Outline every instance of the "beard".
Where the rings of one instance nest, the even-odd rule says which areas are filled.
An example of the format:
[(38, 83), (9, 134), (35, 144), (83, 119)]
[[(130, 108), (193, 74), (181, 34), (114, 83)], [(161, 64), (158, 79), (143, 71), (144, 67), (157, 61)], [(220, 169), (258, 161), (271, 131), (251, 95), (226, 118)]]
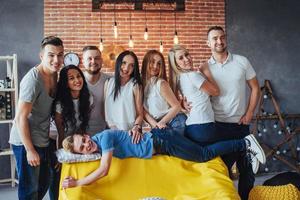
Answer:
[(219, 53), (223, 53), (227, 51), (227, 46), (224, 46), (220, 47), (216, 47), (214, 48), (215, 52)]
[(95, 71), (88, 69), (90, 70), (87, 70), (88, 73), (92, 75), (95, 75), (99, 73), (101, 69), (101, 68), (96, 69), (98, 70), (93, 70)]

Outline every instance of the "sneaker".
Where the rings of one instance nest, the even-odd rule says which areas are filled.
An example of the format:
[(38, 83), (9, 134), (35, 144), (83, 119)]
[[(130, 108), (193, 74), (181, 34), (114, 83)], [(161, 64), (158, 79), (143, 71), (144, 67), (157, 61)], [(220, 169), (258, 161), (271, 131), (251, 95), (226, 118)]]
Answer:
[(251, 134), (247, 136), (246, 135), (245, 139), (247, 147), (247, 150), (254, 156), (258, 159), (258, 161), (262, 163), (263, 164), (265, 164), (266, 160), (265, 154), (262, 148), (259, 144), (257, 140), (256, 139), (253, 134)]
[(257, 173), (259, 169), (259, 162), (257, 158), (251, 154), (250, 158), (251, 156), (250, 160), (251, 158), (252, 169), (254, 174), (258, 174)]

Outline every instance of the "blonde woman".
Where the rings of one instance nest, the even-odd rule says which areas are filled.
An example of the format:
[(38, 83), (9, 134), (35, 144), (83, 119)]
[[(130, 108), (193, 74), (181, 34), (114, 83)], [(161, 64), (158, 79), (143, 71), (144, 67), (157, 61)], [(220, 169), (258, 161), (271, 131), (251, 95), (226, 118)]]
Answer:
[(142, 81), (144, 92), (144, 117), (146, 121), (150, 124), (151, 128), (157, 128), (162, 129), (169, 128), (173, 131), (177, 133), (182, 135), (184, 134), (185, 122), (186, 118), (185, 114), (181, 113), (181, 107), (168, 82), (167, 81), (166, 72), (166, 68), (163, 55), (159, 51), (155, 50), (149, 50), (145, 55), (142, 64)]
[(187, 117), (186, 124), (185, 135), (190, 139), (202, 145), (207, 145), (207, 144), (216, 142), (216, 134), (214, 120), (214, 115), (211, 104), (210, 100), (210, 96), (215, 96), (219, 95), (219, 89), (216, 83), (212, 77), (209, 71), (208, 65), (202, 65), (200, 68), (200, 72), (195, 72), (193, 69), (193, 63), (192, 58), (187, 49), (180, 46), (174, 46), (170, 51), (168, 55), (169, 64), (170, 68), (170, 84), (174, 92), (178, 94), (179, 93), (186, 97), (188, 102), (191, 102), (192, 106), (190, 111)]

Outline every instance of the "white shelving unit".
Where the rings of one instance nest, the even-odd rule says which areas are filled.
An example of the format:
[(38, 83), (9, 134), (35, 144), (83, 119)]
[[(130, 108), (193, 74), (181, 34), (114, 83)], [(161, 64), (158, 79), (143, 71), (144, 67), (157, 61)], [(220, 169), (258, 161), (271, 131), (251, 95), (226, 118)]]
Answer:
[[(10, 88), (0, 88), (0, 93), (4, 93), (8, 92), (10, 93), (12, 114), (11, 119), (0, 119), (0, 124), (8, 124), (9, 128), (9, 132), (7, 133), (9, 136), (10, 132), (16, 110), (15, 108), (16, 108), (18, 100), (18, 81), (17, 60), (17, 56), (18, 55), (14, 54), (11, 56), (0, 56), (0, 62), (6, 62), (6, 76), (10, 78), (11, 82)], [(11, 186), (14, 187), (17, 182), (18, 184), (18, 180), (16, 179), (15, 168), (16, 165), (13, 152), (11, 148), (7, 148), (9, 149), (1, 149), (0, 154), (0, 156), (10, 156), (10, 160), (11, 172), (10, 178), (0, 180), (0, 183), (11, 182)], [(0, 70), (3, 71), (3, 69)], [(3, 134), (5, 133), (0, 133)]]

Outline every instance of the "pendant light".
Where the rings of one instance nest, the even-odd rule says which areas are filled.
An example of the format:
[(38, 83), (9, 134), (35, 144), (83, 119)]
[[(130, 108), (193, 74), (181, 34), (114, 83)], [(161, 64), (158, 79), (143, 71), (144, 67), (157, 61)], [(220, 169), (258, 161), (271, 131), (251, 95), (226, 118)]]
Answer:
[(148, 35), (149, 37), (148, 32), (147, 21), (147, 17), (146, 8), (145, 9), (145, 25), (144, 38), (146, 40), (148, 40)]
[(130, 16), (129, 20), (130, 24), (130, 33), (128, 46), (131, 48), (135, 47), (134, 46), (134, 43), (132, 38), (131, 29), (131, 10), (130, 12)]
[(114, 38), (117, 39), (118, 37), (118, 29), (116, 19), (116, 4), (114, 4), (114, 23), (113, 28)]
[(104, 48), (102, 34), (102, 29), (103, 31), (102, 24), (102, 20), (101, 11), (100, 13), (100, 29), (101, 27), (100, 34), (100, 39), (99, 50), (102, 52)]
[(175, 45), (179, 44), (179, 42), (177, 30), (177, 22), (176, 9), (174, 12), (174, 26), (175, 24), (174, 36), (173, 40)]
[(161, 53), (162, 53), (164, 49), (163, 46), (162, 38), (161, 31), (161, 17), (162, 13), (161, 12), (161, 7), (160, 10), (160, 44), (159, 49)]

